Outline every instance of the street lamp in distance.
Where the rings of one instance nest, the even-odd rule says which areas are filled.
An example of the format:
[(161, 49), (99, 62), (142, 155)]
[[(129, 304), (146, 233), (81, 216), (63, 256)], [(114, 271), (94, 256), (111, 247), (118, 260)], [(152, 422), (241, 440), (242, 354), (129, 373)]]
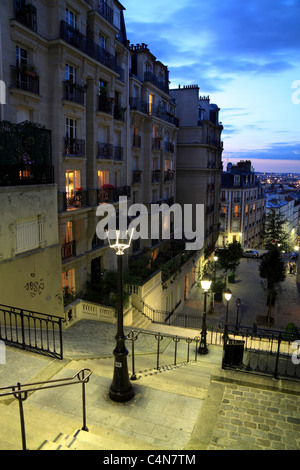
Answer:
[(199, 354), (207, 354), (208, 352), (207, 344), (206, 340), (207, 332), (206, 321), (207, 299), (207, 294), (211, 286), (212, 281), (211, 277), (207, 274), (206, 275), (205, 273), (200, 282), (201, 282), (201, 286), (204, 291), (204, 309), (202, 319), (202, 326), (200, 344), (198, 350)]

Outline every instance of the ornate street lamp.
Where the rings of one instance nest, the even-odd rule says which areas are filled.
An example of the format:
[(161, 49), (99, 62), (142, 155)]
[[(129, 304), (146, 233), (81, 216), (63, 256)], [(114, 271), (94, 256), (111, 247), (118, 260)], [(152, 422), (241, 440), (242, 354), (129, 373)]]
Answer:
[(130, 246), (133, 234), (133, 230), (107, 230), (107, 234), (110, 247), (116, 251), (117, 259), (118, 276), (117, 287), (117, 325), (116, 346), (113, 352), (115, 358), (114, 365), (114, 371), (113, 380), (109, 391), (109, 395), (112, 400), (119, 402), (124, 402), (130, 400), (134, 395), (134, 391), (129, 379), (127, 360), (128, 351), (125, 345), (125, 339), (123, 324), (123, 273), (122, 260), (125, 250), (129, 248)]
[(227, 302), (226, 311), (226, 315), (224, 333), (224, 345), (226, 341), (227, 340), (228, 332), (228, 322), (229, 306), (229, 302), (232, 296), (232, 293), (230, 289), (228, 288), (227, 288), (224, 293), (225, 298)]
[(204, 291), (204, 309), (202, 319), (202, 326), (200, 344), (198, 350), (199, 354), (207, 354), (208, 352), (207, 344), (206, 339), (207, 333), (206, 320), (207, 298), (207, 294), (211, 286), (212, 281), (209, 275), (205, 273), (200, 282), (201, 282), (201, 286)]

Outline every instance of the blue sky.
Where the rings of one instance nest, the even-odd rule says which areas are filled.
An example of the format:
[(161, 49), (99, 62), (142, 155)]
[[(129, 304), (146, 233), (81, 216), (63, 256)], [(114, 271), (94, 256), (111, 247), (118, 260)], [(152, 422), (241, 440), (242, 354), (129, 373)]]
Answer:
[(146, 43), (153, 54), (170, 69), (170, 88), (186, 85), (197, 84), (200, 88), (200, 94), (209, 95), (212, 103), (216, 103), (221, 108), (220, 117), (224, 127), (222, 138), (224, 145), (223, 159), (225, 163), (242, 159), (251, 159), (256, 171), (271, 171), (300, 172), (300, 0), (225, 0), (221, 2), (217, 0), (146, 0), (140, 2), (134, 0), (124, 0), (127, 35), (131, 44)]

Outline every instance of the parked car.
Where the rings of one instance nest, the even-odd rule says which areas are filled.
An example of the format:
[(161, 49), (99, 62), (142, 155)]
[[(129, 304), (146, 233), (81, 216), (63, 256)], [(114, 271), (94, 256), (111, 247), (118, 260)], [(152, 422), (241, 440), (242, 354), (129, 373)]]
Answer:
[(245, 252), (244, 250), (243, 257), (254, 258), (258, 258), (259, 256), (259, 255), (258, 251), (254, 250), (246, 250)]

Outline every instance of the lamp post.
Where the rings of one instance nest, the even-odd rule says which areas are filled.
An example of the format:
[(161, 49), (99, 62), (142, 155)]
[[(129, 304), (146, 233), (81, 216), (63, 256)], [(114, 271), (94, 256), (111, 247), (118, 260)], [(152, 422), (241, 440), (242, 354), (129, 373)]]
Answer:
[(133, 229), (130, 234), (128, 230), (125, 231), (115, 230), (115, 238), (108, 230), (107, 233), (110, 247), (116, 251), (117, 259), (118, 276), (117, 281), (117, 325), (116, 346), (113, 352), (115, 358), (113, 380), (110, 387), (109, 395), (112, 400), (119, 402), (124, 402), (130, 400), (134, 395), (134, 391), (129, 379), (127, 360), (128, 351), (125, 345), (125, 338), (123, 324), (123, 278), (122, 259), (124, 254), (124, 250), (129, 248), (132, 241)]
[(207, 354), (208, 350), (206, 340), (207, 333), (206, 322), (207, 297), (207, 293), (211, 286), (212, 281), (209, 275), (205, 274), (202, 278), (201, 282), (201, 286), (204, 291), (204, 309), (202, 319), (202, 326), (200, 344), (198, 350), (199, 354)]
[(232, 293), (230, 289), (228, 288), (227, 288), (224, 293), (226, 301), (227, 301), (226, 310), (226, 315), (224, 333), (224, 344), (227, 339), (228, 333), (228, 322), (229, 306), (229, 302), (232, 296)]
[(241, 305), (241, 301), (240, 298), (237, 298), (236, 303), (237, 308), (236, 321), (236, 330), (238, 330), (238, 324), (239, 314), (239, 310)]

